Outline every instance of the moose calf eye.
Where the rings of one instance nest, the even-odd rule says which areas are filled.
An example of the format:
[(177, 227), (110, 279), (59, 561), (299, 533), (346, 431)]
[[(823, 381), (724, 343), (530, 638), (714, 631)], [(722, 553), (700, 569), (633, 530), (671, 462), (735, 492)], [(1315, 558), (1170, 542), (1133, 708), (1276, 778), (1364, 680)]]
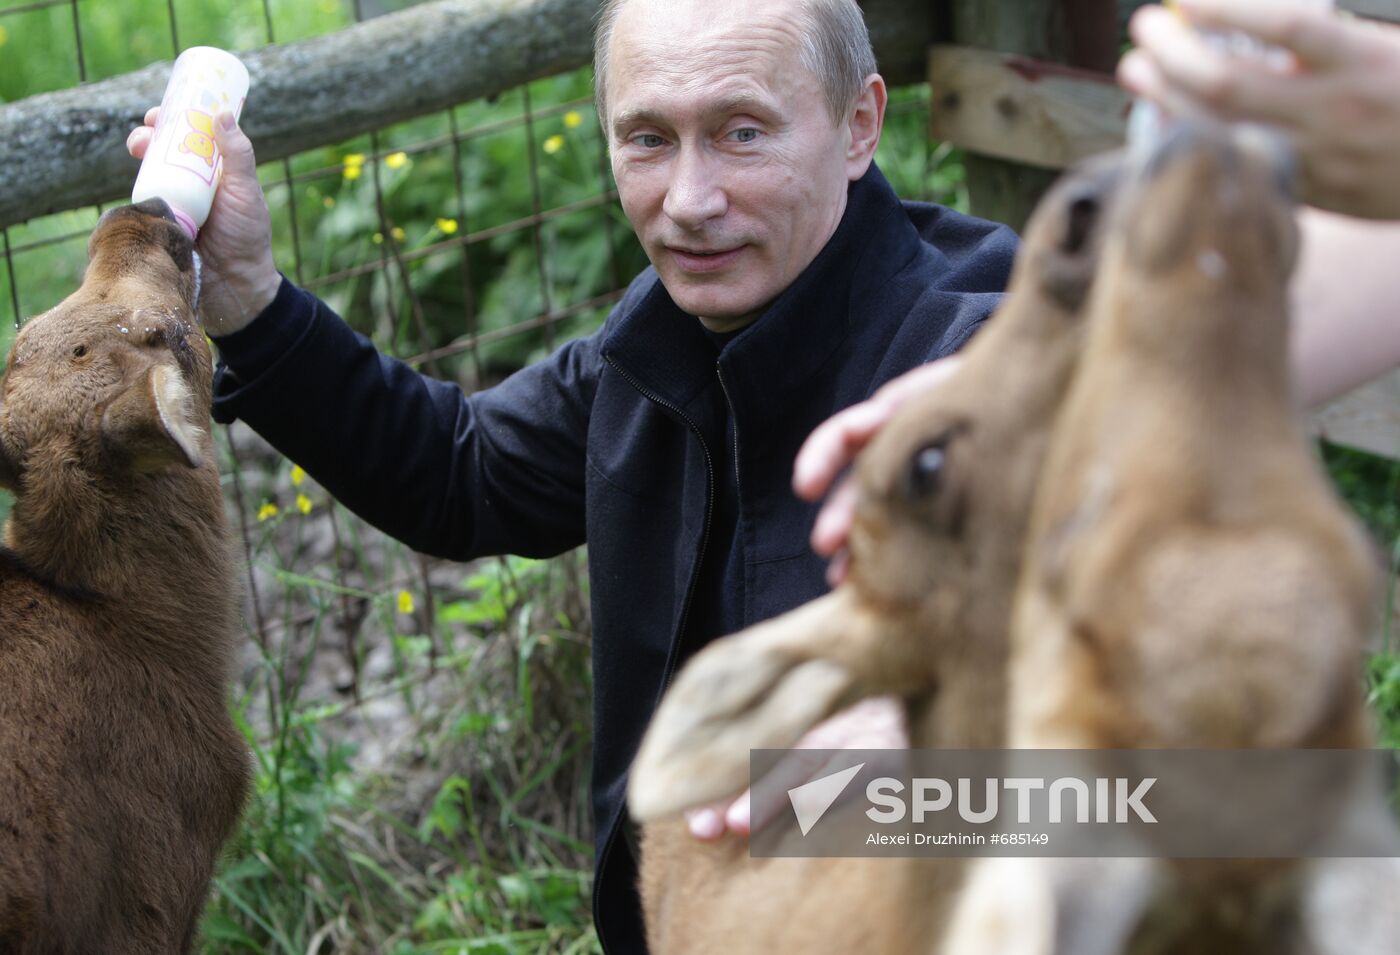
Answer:
[(910, 463), (909, 480), (909, 489), (914, 496), (925, 497), (936, 491), (940, 485), (943, 467), (946, 459), (945, 451), (942, 444), (933, 444), (921, 448), (913, 457)]
[(1096, 197), (1086, 195), (1075, 198), (1069, 209), (1066, 235), (1063, 244), (1063, 251), (1070, 254), (1078, 253), (1085, 247), (1099, 214), (1099, 203)]

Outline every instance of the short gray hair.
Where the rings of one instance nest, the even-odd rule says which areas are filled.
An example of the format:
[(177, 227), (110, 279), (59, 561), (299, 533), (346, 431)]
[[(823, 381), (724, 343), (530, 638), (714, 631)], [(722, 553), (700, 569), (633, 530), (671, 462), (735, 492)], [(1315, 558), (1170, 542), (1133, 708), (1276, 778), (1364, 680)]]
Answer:
[[(800, 60), (819, 78), (830, 114), (838, 124), (844, 119), (862, 91), (865, 78), (878, 70), (862, 12), (856, 0), (801, 0), (803, 43)], [(609, 65), (609, 49), (616, 21), (626, 0), (605, 0), (599, 12), (595, 33), (594, 60), (595, 102), (601, 123), (606, 124), (605, 81)]]

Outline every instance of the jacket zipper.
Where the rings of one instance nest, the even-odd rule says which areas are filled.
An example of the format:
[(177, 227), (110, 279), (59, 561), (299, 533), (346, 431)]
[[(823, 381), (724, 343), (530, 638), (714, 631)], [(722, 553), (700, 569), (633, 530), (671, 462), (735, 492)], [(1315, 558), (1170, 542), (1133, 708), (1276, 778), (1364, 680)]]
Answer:
[(734, 463), (736, 486), (736, 503), (742, 502), (743, 498), (740, 474), (739, 438), (737, 428), (737, 416), (718, 362), (716, 362), (716, 374), (728, 407), (731, 422), (734, 432)]
[[(644, 386), (626, 371), (610, 356), (605, 356), (605, 360), (627, 382), (644, 397), (653, 403), (670, 411), (686, 423), (699, 442), (705, 459), (707, 479), (707, 498), (699, 552), (687, 587), (676, 641), (666, 663), (660, 695), (664, 696), (673, 678), (679, 651), (679, 643), (683, 642), (691, 603), (709, 539), (715, 492), (715, 477), (712, 456), (700, 430), (691, 417), (677, 405), (663, 398)], [(597, 869), (599, 875), (603, 873), (620, 831), (622, 818), (620, 813), (607, 838)], [(601, 930), (598, 907), (599, 894), (595, 885), (594, 898), (594, 922), (598, 930), (600, 945), (606, 953), (608, 946)]]

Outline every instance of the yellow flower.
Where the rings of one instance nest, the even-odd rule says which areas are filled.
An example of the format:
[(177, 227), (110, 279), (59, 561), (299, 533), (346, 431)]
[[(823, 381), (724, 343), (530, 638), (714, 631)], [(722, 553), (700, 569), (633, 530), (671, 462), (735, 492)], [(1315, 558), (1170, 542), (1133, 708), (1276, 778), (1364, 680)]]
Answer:
[(304, 515), (310, 513), (313, 506), (311, 500), (304, 494), (298, 494), (295, 501), (297, 509)]
[(571, 129), (579, 127), (582, 122), (582, 118), (579, 112), (570, 110), (563, 115), (563, 122), (566, 127)]
[(437, 218), (436, 223), (437, 229), (446, 235), (451, 235), (457, 232), (459, 227), (456, 219), (450, 218)]
[(390, 234), (395, 241), (402, 241), (405, 239), (406, 235), (405, 231), (399, 226), (395, 226), (390, 229)]
[(397, 606), (399, 613), (406, 614), (410, 614), (414, 612), (415, 606), (412, 594), (407, 590), (400, 590), (397, 596)]
[(382, 244), (384, 240), (383, 232), (376, 231), (372, 236), (372, 242), (377, 245)]
[(329, 209), (333, 208), (336, 204), (336, 199), (332, 196), (327, 195), (322, 199), (324, 208)]
[(305, 479), (306, 473), (303, 468), (297, 465), (293, 465), (290, 474), (290, 479), (293, 486), (300, 486)]
[(347, 181), (352, 181), (356, 180), (360, 177), (362, 170), (361, 165), (347, 165), (343, 170), (343, 178)]
[(264, 503), (258, 511), (257, 518), (258, 522), (263, 522), (277, 515), (279, 511), (278, 507), (270, 501)]
[(0, 46), (4, 46), (8, 39), (8, 31), (4, 26), (0, 26)]
[(402, 151), (398, 151), (387, 156), (384, 161), (386, 166), (391, 169), (397, 169), (402, 167), (409, 162), (409, 158), (406, 153)]
[(545, 139), (542, 145), (543, 150), (548, 154), (552, 154), (557, 152), (564, 146), (565, 140), (561, 134), (554, 134)]
[(348, 166), (356, 166), (363, 165), (365, 158), (364, 154), (356, 153), (349, 153), (344, 158), (344, 163)]

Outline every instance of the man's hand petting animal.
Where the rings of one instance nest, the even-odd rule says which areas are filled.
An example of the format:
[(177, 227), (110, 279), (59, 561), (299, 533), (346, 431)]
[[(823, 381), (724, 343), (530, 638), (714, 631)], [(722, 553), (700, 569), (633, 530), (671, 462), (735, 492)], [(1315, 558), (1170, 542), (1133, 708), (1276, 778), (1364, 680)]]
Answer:
[(746, 837), (774, 819), (785, 804), (786, 791), (829, 773), (827, 751), (859, 749), (903, 749), (909, 746), (903, 711), (894, 697), (876, 697), (864, 701), (839, 713), (815, 727), (802, 737), (791, 752), (770, 773), (761, 789), (762, 799), (754, 799), (752, 788), (736, 798), (685, 812), (689, 829), (696, 838), (707, 841), (719, 839), (727, 832)]

